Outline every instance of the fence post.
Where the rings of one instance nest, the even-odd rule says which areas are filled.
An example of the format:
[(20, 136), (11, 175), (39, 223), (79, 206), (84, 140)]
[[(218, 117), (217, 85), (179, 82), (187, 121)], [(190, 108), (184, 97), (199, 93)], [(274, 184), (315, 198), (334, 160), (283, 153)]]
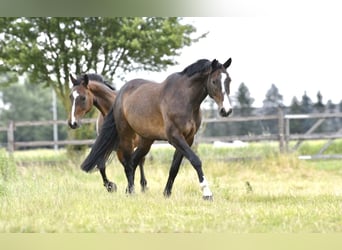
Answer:
[(11, 120), (9, 123), (7, 133), (8, 149), (9, 152), (12, 153), (13, 153), (14, 149), (14, 122)]
[(288, 152), (289, 152), (289, 147), (290, 131), (290, 120), (289, 118), (285, 118), (284, 116), (285, 122), (285, 151)]
[(283, 153), (285, 148), (284, 128), (284, 114), (282, 109), (279, 105), (278, 110), (278, 127), (279, 145), (279, 149), (281, 153)]

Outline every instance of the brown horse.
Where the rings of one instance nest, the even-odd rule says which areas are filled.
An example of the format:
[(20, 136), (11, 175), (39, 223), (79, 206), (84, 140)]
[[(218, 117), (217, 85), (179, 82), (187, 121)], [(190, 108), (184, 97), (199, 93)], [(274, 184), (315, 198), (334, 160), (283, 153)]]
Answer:
[[(124, 167), (128, 183), (126, 191), (130, 193), (134, 192), (134, 173), (138, 163), (149, 151), (152, 144), (155, 140), (166, 140), (176, 148), (164, 193), (166, 197), (170, 196), (174, 180), (178, 172), (183, 157), (187, 158), (196, 170), (204, 199), (212, 200), (212, 193), (203, 172), (201, 161), (191, 148), (196, 133), (200, 127), (201, 121), (200, 105), (208, 95), (217, 103), (220, 115), (225, 117), (231, 114), (232, 110), (229, 99), (230, 85), (231, 80), (226, 70), (232, 62), (229, 58), (223, 65), (216, 60), (211, 61), (206, 59), (202, 59), (186, 67), (182, 72), (171, 74), (161, 84), (141, 79), (137, 79), (127, 82), (121, 89), (110, 112), (106, 117), (100, 134), (97, 138), (91, 151), (80, 167), (85, 171), (91, 171), (96, 165), (107, 159), (114, 149), (122, 153), (123, 157), (121, 161)], [(141, 139), (137, 147), (133, 153), (132, 139), (136, 133)], [(222, 74), (226, 76), (225, 80), (220, 79)]]
[[(70, 94), (70, 99), (72, 104), (68, 122), (70, 128), (75, 129), (80, 126), (80, 120), (95, 106), (100, 112), (97, 119), (96, 128), (98, 135), (103, 122), (103, 117), (107, 115), (113, 104), (117, 94), (114, 87), (104, 80), (102, 76), (95, 74), (86, 74), (81, 76), (76, 79), (70, 74), (70, 79), (73, 85)], [(102, 162), (98, 165), (103, 181), (104, 185), (109, 192), (116, 191), (116, 184), (108, 180), (105, 171), (106, 166), (104, 162)], [(145, 160), (143, 158), (139, 164), (140, 168), (140, 172), (141, 180), (140, 180), (142, 191), (146, 191), (147, 182), (144, 173), (143, 165)], [(122, 157), (120, 154), (118, 157)]]

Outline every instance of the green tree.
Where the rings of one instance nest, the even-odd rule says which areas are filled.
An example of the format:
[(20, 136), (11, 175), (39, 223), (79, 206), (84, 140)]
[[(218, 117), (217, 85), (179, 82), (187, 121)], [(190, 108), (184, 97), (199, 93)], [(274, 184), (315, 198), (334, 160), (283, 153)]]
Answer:
[[(252, 115), (254, 98), (252, 98), (248, 88), (243, 82), (240, 85), (236, 94), (236, 101), (234, 109), (234, 113), (240, 116), (248, 116)], [(256, 134), (260, 133), (260, 127), (257, 123), (253, 121), (248, 121), (250, 122), (236, 122), (238, 133), (239, 135)]]
[[(305, 90), (303, 97), (302, 95), (301, 106), (301, 113), (305, 114), (309, 114), (313, 112), (313, 103), (311, 99), (307, 94)], [(305, 132), (309, 130), (313, 125), (315, 121), (311, 119), (304, 119), (302, 123), (303, 132)]]
[[(273, 114), (277, 114), (279, 108), (284, 106), (283, 103), (283, 96), (280, 94), (278, 89), (275, 84), (272, 84), (270, 89), (267, 92), (265, 98), (263, 102), (263, 113), (267, 115)], [(270, 120), (268, 121), (264, 121), (263, 124), (264, 127), (269, 133), (274, 134), (278, 132), (278, 125), (276, 120)]]
[(110, 81), (123, 74), (134, 70), (141, 70), (156, 71), (164, 69), (168, 66), (176, 64), (175, 56), (179, 55), (181, 47), (188, 46), (197, 39), (190, 38), (195, 29), (193, 25), (180, 24), (180, 18), (155, 18), (151, 17), (107, 18), (98, 17), (76, 18), (62, 18), (40, 17), (38, 18), (0, 18), (0, 70), (6, 72), (16, 72), (20, 74), (27, 73), (32, 82), (45, 84), (54, 88), (65, 109), (68, 110), (70, 103), (68, 98), (69, 92), (69, 73), (79, 74), (83, 72), (94, 71), (102, 75)]
[[(302, 126), (302, 121), (298, 119), (293, 119), (291, 120), (290, 121), (290, 133), (295, 133), (299, 134), (304, 132)], [(301, 105), (297, 98), (295, 97), (293, 97), (291, 104), (289, 108), (289, 113), (292, 114), (301, 114), (302, 112)]]
[(323, 113), (325, 111), (325, 107), (322, 100), (323, 100), (323, 97), (320, 91), (317, 94), (317, 101), (313, 106), (316, 111), (320, 113)]
[(266, 111), (266, 113), (274, 113), (274, 112), (279, 106), (283, 106), (283, 96), (280, 94), (278, 89), (275, 84), (272, 84), (270, 89), (267, 92), (265, 98), (263, 102), (263, 107)]
[[(29, 121), (52, 120), (52, 100), (51, 95), (52, 91), (51, 88), (41, 88), (37, 85), (34, 85), (27, 83), (21, 84), (11, 84), (9, 87), (2, 89), (2, 100), (4, 107), (0, 108), (0, 114), (1, 126), (6, 126), (10, 120), (17, 121)], [(52, 140), (53, 134), (53, 130), (52, 126), (42, 126), (38, 127), (17, 127), (15, 133), (15, 139), (18, 141), (45, 140)], [(58, 102), (58, 117), (61, 119), (66, 119), (66, 114), (60, 102)], [(58, 130), (60, 139), (66, 139), (66, 126), (59, 126)], [(0, 140), (2, 143), (6, 142), (6, 135), (2, 133)]]
[(302, 113), (307, 114), (312, 113), (313, 109), (313, 104), (311, 98), (308, 96), (306, 92), (305, 91), (303, 97), (302, 95), (301, 105), (301, 109)]
[[(335, 132), (339, 130), (340, 129), (339, 118), (334, 117), (332, 118), (326, 119), (325, 123), (324, 121), (323, 131), (326, 132)], [(326, 105), (326, 112), (329, 113), (333, 113), (337, 112), (338, 108), (338, 105), (335, 104), (331, 101), (333, 100), (328, 100), (327, 104)]]
[[(313, 110), (314, 114), (316, 112), (320, 113), (324, 113), (325, 111), (325, 105), (323, 103), (323, 97), (320, 91), (319, 90), (316, 96), (317, 96), (317, 102), (313, 104)], [(317, 128), (316, 128), (315, 132), (318, 133), (322, 132), (324, 127), (324, 125), (323, 127), (322, 125)]]
[[(341, 100), (338, 105), (338, 111), (341, 112), (342, 112), (342, 100)], [(341, 129), (342, 127), (342, 118), (340, 118), (338, 123), (340, 127)]]
[(244, 115), (250, 115), (251, 113), (252, 105), (254, 101), (254, 98), (252, 98), (248, 88), (244, 83), (241, 83), (238, 89), (236, 96), (236, 107), (240, 109), (241, 109), (241, 114)]

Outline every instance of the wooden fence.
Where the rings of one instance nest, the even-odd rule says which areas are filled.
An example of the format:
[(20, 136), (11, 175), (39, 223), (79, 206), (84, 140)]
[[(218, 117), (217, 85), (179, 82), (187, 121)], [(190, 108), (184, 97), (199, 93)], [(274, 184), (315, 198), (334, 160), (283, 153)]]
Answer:
[[(342, 138), (342, 129), (339, 130), (333, 133), (314, 133), (317, 128), (323, 123), (325, 119), (334, 118), (342, 118), (342, 113), (330, 113), (308, 114), (301, 114), (291, 115), (283, 113), (282, 109), (279, 109), (277, 115), (267, 115), (243, 117), (234, 117), (211, 119), (204, 119), (202, 123), (222, 123), (243, 122), (254, 121), (277, 120), (277, 134), (246, 135), (240, 136), (205, 137), (200, 135), (196, 137), (196, 142), (201, 143), (205, 142), (208, 143), (216, 141), (230, 142), (237, 140), (248, 142), (255, 141), (277, 141), (279, 144), (279, 150), (282, 152), (288, 152), (292, 150), (296, 150), (303, 141), (308, 140), (313, 140), (324, 139), (328, 140), (324, 147), (320, 150), (319, 154), (322, 154), (330, 145), (335, 139)], [(55, 124), (67, 126), (67, 122), (64, 120), (48, 121), (32, 121), (10, 122), (7, 127), (0, 127), (0, 131), (7, 131), (7, 148), (9, 152), (13, 152), (16, 149), (23, 147), (39, 147), (61, 145), (91, 145), (94, 141), (94, 139), (77, 140), (37, 141), (16, 141), (14, 135), (15, 129), (19, 127), (46, 126), (51, 126)], [(316, 121), (312, 127), (303, 134), (290, 134), (290, 121), (297, 119), (315, 119)], [(297, 141), (296, 145), (291, 150), (289, 147), (289, 141)], [(82, 123), (92, 123), (96, 121), (95, 119), (84, 119)]]

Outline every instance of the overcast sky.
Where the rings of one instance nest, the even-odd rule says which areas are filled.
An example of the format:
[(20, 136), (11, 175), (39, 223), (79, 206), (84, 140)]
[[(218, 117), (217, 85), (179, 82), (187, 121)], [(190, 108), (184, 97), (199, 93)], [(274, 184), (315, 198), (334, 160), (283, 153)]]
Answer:
[(201, 58), (216, 59), (223, 63), (227, 58), (232, 57), (232, 64), (228, 72), (232, 78), (231, 93), (235, 94), (240, 84), (244, 82), (250, 90), (251, 96), (255, 99), (254, 106), (261, 106), (267, 92), (273, 83), (277, 86), (284, 99), (284, 104), (289, 105), (294, 95), (300, 100), (305, 90), (312, 101), (316, 102), (317, 91), (321, 91), (324, 103), (331, 99), (335, 103), (339, 103), (342, 99), (342, 52), (341, 19), (312, 17), (224, 17), (203, 17), (199, 18), (184, 18), (184, 22), (194, 25), (197, 29), (197, 34), (209, 32), (207, 37), (192, 45), (184, 48), (177, 59), (180, 64), (168, 68), (165, 72), (155, 73), (141, 72), (127, 76), (129, 78), (141, 77), (162, 82), (171, 73), (180, 71), (188, 65)]

